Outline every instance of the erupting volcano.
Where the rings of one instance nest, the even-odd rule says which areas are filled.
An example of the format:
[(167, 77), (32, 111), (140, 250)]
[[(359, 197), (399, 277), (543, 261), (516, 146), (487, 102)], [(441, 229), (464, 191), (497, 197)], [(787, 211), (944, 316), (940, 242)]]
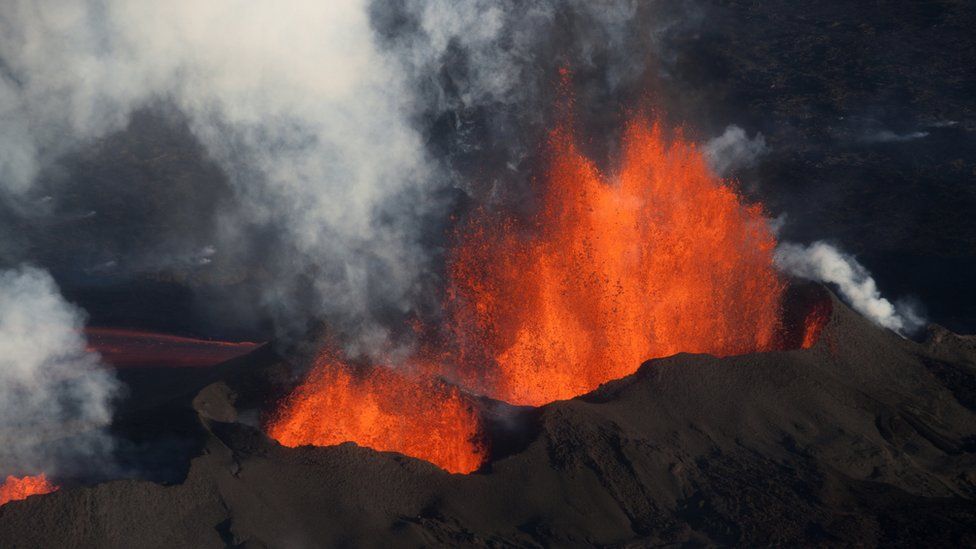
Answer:
[(44, 474), (34, 476), (27, 476), (20, 478), (12, 476), (8, 476), (4, 482), (0, 485), (0, 506), (12, 501), (22, 500), (34, 495), (40, 495), (55, 492), (59, 487), (49, 481)]
[(481, 442), (479, 420), (470, 402), (459, 390), (432, 378), (383, 367), (371, 367), (358, 373), (331, 353), (323, 353), (306, 379), (286, 400), (268, 426), (268, 434), (284, 445), (294, 447), (304, 445), (328, 446), (350, 441), (381, 451), (395, 451), (429, 461), (450, 472), (467, 473), (474, 471), (483, 463), (486, 451)]
[(142, 2), (82, 0), (44, 10), (27, 0), (0, 2), (0, 547), (222, 548), (231, 547), (976, 547), (976, 285), (976, 2), (901, 0), (873, 10), (858, 2), (656, 1), (446, 1)]
[[(475, 392), (515, 404), (538, 405), (583, 394), (608, 381), (632, 374), (645, 360), (686, 352), (725, 356), (777, 348), (785, 283), (772, 264), (776, 241), (759, 205), (746, 205), (734, 190), (710, 171), (700, 150), (678, 131), (668, 136), (659, 124), (649, 124), (638, 115), (626, 127), (618, 171), (604, 175), (578, 148), (570, 116), (549, 135), (549, 163), (541, 209), (532, 221), (524, 224), (505, 214), (479, 209), (460, 227), (450, 259), (446, 306), (449, 323), (435, 350), (426, 349), (424, 372), (447, 378)], [(357, 376), (331, 351), (325, 351), (305, 381), (288, 397), (268, 427), (268, 434), (286, 446), (330, 445), (351, 441), (379, 450), (392, 450), (425, 459), (453, 472), (473, 472), (484, 460), (485, 448), (478, 443), (478, 417), (457, 388), (408, 372), (374, 367)], [(814, 311), (805, 318), (802, 347), (812, 346), (828, 316)]]
[(462, 230), (452, 263), (449, 305), (454, 321), (451, 327), (459, 347), (457, 357), (463, 382), (495, 397), (513, 403), (537, 405), (586, 393), (604, 382), (633, 373), (644, 360), (685, 352), (723, 356), (770, 349), (778, 326), (781, 297), (785, 284), (773, 267), (774, 237), (759, 205), (745, 206), (736, 192), (711, 173), (700, 151), (677, 132), (667, 140), (659, 123), (648, 127), (639, 116), (627, 125), (619, 171), (604, 175), (579, 150), (569, 122), (554, 130), (549, 138), (551, 157), (542, 210), (528, 227), (506, 217), (480, 210)]

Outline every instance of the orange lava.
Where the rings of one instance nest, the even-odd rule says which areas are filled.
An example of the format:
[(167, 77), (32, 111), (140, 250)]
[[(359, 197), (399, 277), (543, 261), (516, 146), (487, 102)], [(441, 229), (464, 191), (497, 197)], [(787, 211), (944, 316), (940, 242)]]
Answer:
[(34, 495), (38, 495), (50, 493), (55, 491), (59, 488), (49, 481), (44, 474), (34, 476), (26, 476), (21, 478), (10, 476), (0, 485), (0, 506), (12, 501), (22, 500)]
[(832, 308), (831, 304), (829, 300), (823, 300), (815, 304), (808, 313), (804, 320), (804, 329), (803, 338), (799, 348), (804, 349), (809, 349), (813, 347), (819, 339), (824, 327), (828, 324)]
[[(357, 371), (327, 350), (308, 377), (283, 403), (268, 426), (268, 434), (286, 446), (313, 445), (325, 446), (350, 441), (378, 450), (396, 451), (435, 463), (448, 471), (462, 473), (476, 471), (488, 455), (478, 415), (462, 392), (435, 379), (442, 375), (473, 391), (516, 404), (538, 405), (583, 394), (610, 380), (629, 375), (648, 359), (686, 352), (723, 356), (785, 347), (781, 311), (786, 283), (773, 266), (775, 239), (759, 205), (747, 205), (733, 188), (711, 173), (700, 150), (677, 132), (667, 136), (661, 127), (634, 116), (625, 129), (619, 161), (613, 173), (602, 173), (578, 148), (570, 115), (549, 136), (549, 162), (537, 215), (529, 222), (483, 209), (474, 212), (459, 229), (449, 257), (445, 330), (425, 339), (423, 368), (374, 368)], [(824, 323), (809, 317), (803, 343), (815, 341)]]
[(461, 230), (451, 263), (448, 302), (457, 349), (452, 351), (461, 383), (508, 402), (535, 405), (583, 394), (610, 380), (633, 373), (644, 360), (682, 352), (705, 353), (722, 356), (770, 349), (779, 323), (780, 303), (785, 284), (773, 267), (774, 236), (766, 224), (760, 205), (745, 205), (736, 192), (711, 173), (700, 150), (684, 140), (678, 131), (668, 139), (659, 125), (648, 125), (638, 116), (626, 126), (619, 166), (613, 174), (603, 174), (579, 150), (568, 122), (550, 134), (550, 161), (541, 211), (529, 226), (479, 210)]
[(433, 378), (382, 367), (373, 367), (359, 373), (327, 352), (321, 356), (304, 382), (289, 395), (267, 427), (268, 434), (285, 446), (294, 447), (305, 445), (328, 446), (350, 441), (380, 451), (392, 451), (426, 460), (452, 473), (468, 473), (478, 469), (485, 459), (486, 449), (481, 442), (481, 430), (478, 417), (470, 402), (458, 389)]

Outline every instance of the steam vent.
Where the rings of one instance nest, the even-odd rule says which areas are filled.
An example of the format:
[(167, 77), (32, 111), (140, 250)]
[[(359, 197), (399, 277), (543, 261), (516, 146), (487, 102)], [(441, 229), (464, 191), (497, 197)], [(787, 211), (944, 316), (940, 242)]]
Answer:
[(479, 2), (350, 0), (265, 2), (80, 0), (66, 3), (7, 0), (0, 13), (0, 548), (618, 547), (827, 546), (976, 547), (976, 130), (976, 4), (893, 0), (878, 4), (728, 0)]

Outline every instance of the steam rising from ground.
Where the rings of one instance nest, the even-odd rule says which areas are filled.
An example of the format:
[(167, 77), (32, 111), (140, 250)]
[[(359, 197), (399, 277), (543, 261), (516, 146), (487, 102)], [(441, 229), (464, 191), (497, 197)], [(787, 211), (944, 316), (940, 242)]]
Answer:
[(111, 401), (118, 389), (118, 382), (102, 363), (98, 354), (87, 352), (83, 331), (85, 314), (64, 300), (50, 275), (36, 268), (22, 267), (0, 272), (0, 441), (0, 478), (13, 474), (35, 474), (40, 472), (63, 475), (105, 468), (112, 441), (103, 430), (111, 420)]
[(853, 257), (843, 253), (832, 246), (823, 242), (816, 242), (808, 246), (789, 243), (782, 243), (776, 250), (775, 261), (782, 270), (795, 276), (836, 285), (844, 299), (850, 303), (853, 308), (877, 324), (903, 335), (909, 335), (924, 326), (924, 320), (909, 305), (896, 305), (881, 296), (875, 281), (867, 270)]

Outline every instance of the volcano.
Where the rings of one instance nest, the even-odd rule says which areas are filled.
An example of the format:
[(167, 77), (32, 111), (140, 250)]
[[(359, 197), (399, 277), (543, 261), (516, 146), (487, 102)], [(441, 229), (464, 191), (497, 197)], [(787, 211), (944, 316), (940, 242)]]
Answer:
[(0, 405), (0, 547), (343, 547), (976, 546), (976, 335), (976, 257), (976, 41), (976, 3), (893, 0), (882, 5), (731, 0), (638, 1), (432, 2), (141, 3), (83, 0), (55, 12), (13, 0), (0, 3)]
[(164, 547), (401, 546), (525, 546), (794, 544), (865, 545), (892, 544), (962, 546), (976, 544), (976, 461), (976, 340), (933, 326), (923, 342), (909, 341), (875, 326), (831, 296), (831, 316), (813, 348), (722, 357), (685, 353), (644, 363), (637, 372), (576, 398), (536, 407), (516, 407), (487, 399), (478, 401), (478, 412), (492, 442), (486, 462), (473, 474), (453, 474), (422, 460), (347, 443), (329, 447), (286, 447), (266, 436), (255, 418), (269, 405), (268, 388), (286, 385), (294, 366), (268, 346), (213, 368), (214, 381), (183, 402), (200, 424), (199, 452), (181, 481), (169, 485), (127, 480), (64, 488), (52, 494), (11, 502), (0, 508), (0, 537), (11, 547), (62, 546)]

